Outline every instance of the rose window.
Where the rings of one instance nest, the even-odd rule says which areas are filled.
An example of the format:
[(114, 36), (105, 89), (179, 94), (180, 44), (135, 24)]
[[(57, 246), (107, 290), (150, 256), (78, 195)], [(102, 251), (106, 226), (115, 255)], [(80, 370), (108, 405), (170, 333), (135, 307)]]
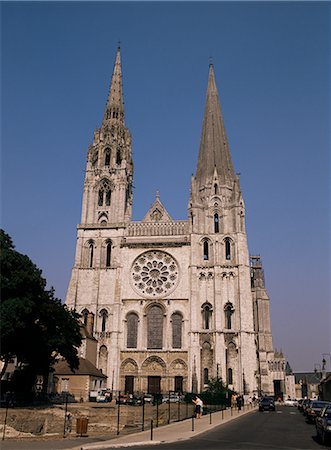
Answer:
[(148, 297), (156, 297), (169, 294), (175, 287), (178, 281), (179, 272), (178, 265), (174, 258), (170, 255), (162, 251), (148, 251), (137, 257), (132, 266), (131, 273), (132, 282), (134, 288), (138, 293)]

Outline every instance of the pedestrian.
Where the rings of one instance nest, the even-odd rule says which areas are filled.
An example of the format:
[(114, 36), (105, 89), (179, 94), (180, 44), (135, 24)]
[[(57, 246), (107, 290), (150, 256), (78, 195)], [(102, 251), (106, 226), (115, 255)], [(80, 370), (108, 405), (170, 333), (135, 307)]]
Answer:
[(192, 400), (195, 405), (195, 416), (197, 419), (201, 418), (202, 414), (203, 404), (202, 400), (197, 396), (194, 397), (196, 398)]
[(242, 396), (238, 395), (236, 400), (238, 409), (239, 411), (241, 410), (242, 402)]

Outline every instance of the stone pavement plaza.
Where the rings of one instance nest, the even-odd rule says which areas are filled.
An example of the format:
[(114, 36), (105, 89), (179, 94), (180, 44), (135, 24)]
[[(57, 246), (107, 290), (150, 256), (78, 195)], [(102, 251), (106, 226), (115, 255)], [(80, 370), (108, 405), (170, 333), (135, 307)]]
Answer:
[(85, 444), (73, 448), (73, 450), (99, 450), (147, 445), (174, 442), (189, 439), (223, 424), (256, 410), (252, 405), (245, 405), (241, 411), (229, 408), (225, 410), (204, 415), (201, 419), (188, 419), (153, 429), (153, 437), (150, 429), (137, 433), (120, 436), (107, 441)]

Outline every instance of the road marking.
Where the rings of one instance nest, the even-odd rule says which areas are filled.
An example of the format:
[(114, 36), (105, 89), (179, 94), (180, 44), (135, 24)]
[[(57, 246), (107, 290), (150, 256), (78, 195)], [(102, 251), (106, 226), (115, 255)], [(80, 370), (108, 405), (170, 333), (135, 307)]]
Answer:
[(290, 412), (291, 415), (296, 415), (298, 413), (294, 412)]
[(276, 410), (277, 414), (282, 414), (284, 412), (282, 411), (277, 411)]

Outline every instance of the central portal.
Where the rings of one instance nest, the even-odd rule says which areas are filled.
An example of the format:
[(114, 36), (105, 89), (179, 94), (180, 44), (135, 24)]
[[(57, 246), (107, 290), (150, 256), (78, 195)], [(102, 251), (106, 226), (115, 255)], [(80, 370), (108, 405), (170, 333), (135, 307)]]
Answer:
[(161, 387), (161, 377), (159, 376), (148, 376), (148, 393), (151, 394), (156, 394), (161, 392), (160, 385)]

